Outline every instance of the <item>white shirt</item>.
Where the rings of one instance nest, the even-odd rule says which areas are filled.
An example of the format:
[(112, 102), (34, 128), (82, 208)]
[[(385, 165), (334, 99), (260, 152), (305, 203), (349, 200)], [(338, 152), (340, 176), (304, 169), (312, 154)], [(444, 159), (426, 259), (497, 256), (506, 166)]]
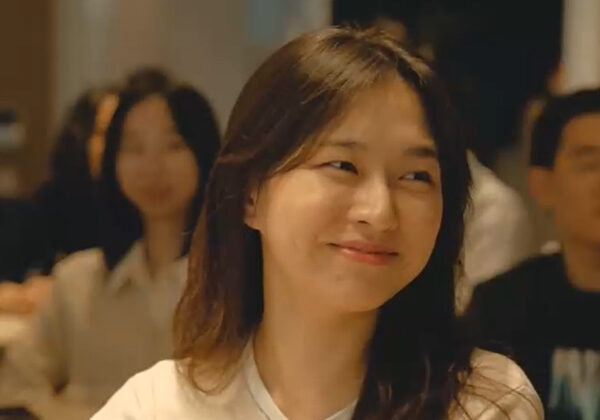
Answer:
[(476, 285), (493, 277), (515, 266), (520, 262), (534, 254), (533, 227), (526, 206), (518, 193), (504, 183), (489, 169), (479, 163), (473, 154), (469, 152), (468, 161), (472, 175), (471, 202), (466, 212), (465, 223), (464, 254), (464, 275), (461, 279), (458, 291), (459, 298), (458, 305), (461, 311), (468, 304), (472, 290)]
[(111, 272), (106, 271), (102, 250), (93, 249), (75, 253), (59, 263), (53, 272), (54, 281), (52, 297), (22, 337), (8, 347), (0, 365), (0, 404), (26, 404), (45, 419), (75, 420), (87, 419), (104, 404), (113, 393), (131, 376), (172, 355), (171, 322), (175, 307), (181, 295), (186, 277), (187, 261), (184, 257), (151, 278), (142, 245), (138, 241)]
[[(288, 420), (274, 402), (260, 377), (251, 351), (246, 351), (240, 369), (229, 385), (219, 394), (207, 395), (193, 389), (178, 371), (175, 361), (162, 361), (150, 369), (131, 378), (91, 420)], [(474, 370), (460, 399), (473, 420), (506, 420), (508, 413), (510, 420), (543, 420), (543, 409), (540, 401), (527, 378), (518, 366), (504, 356), (476, 349), (472, 361)], [(330, 416), (325, 420), (350, 420), (355, 408), (353, 404)], [(453, 420), (467, 419), (462, 412), (456, 410), (448, 417)]]

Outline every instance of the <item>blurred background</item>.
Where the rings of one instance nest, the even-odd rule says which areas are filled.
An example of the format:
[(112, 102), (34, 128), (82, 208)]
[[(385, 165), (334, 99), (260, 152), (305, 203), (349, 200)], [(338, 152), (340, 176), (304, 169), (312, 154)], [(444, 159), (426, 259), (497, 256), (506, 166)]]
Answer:
[(0, 72), (0, 105), (3, 128), (0, 144), (0, 196), (24, 196), (31, 193), (47, 177), (49, 152), (52, 148), (52, 140), (58, 124), (67, 109), (83, 91), (93, 86), (103, 86), (120, 82), (126, 74), (139, 67), (152, 65), (163, 68), (176, 78), (190, 82), (207, 94), (223, 125), (235, 98), (248, 74), (265, 55), (284, 40), (307, 29), (325, 26), (330, 21), (330, 4), (326, 1), (230, 0), (220, 2), (189, 0), (174, 1), (154, 0), (121, 1), (117, 0), (7, 0), (0, 4), (0, 43), (3, 56)]
[(230, 0), (219, 1), (188, 0), (3, 0), (0, 5), (0, 47), (3, 57), (0, 73), (0, 200), (0, 222), (7, 212), (17, 211), (10, 206), (33, 195), (51, 176), (52, 151), (58, 147), (59, 130), (68, 110), (85, 91), (93, 88), (118, 89), (131, 73), (141, 68), (153, 67), (163, 70), (175, 79), (189, 83), (205, 94), (214, 108), (223, 131), (234, 101), (244, 82), (255, 68), (271, 51), (298, 34), (331, 24), (376, 25), (392, 33), (432, 62), (445, 80), (464, 124), (464, 136), (478, 160), (521, 196), (532, 216), (536, 246), (554, 238), (553, 229), (532, 203), (526, 185), (528, 131), (546, 96), (598, 85), (600, 76), (600, 0), (501, 0), (484, 2), (471, 0)]
[[(274, 49), (297, 34), (331, 24), (379, 25), (395, 33), (409, 45), (431, 59), (447, 81), (466, 126), (465, 134), (481, 162), (495, 171), (504, 182), (513, 187), (528, 200), (525, 188), (526, 133), (538, 99), (550, 93), (566, 92), (598, 84), (600, 72), (600, 0), (499, 0), (483, 2), (470, 0), (227, 0), (218, 2), (201, 0), (3, 0), (0, 5), (0, 47), (3, 57), (0, 73), (0, 198), (22, 198), (30, 196), (49, 175), (50, 154), (66, 111), (85, 90), (94, 87), (117, 86), (131, 72), (141, 67), (156, 66), (201, 90), (213, 104), (222, 128), (242, 84), (261, 60)], [(538, 232), (552, 231), (539, 222)], [(549, 239), (552, 235), (542, 233), (539, 242)]]
[[(529, 100), (544, 93), (560, 76), (560, 88), (566, 90), (597, 82), (600, 75), (600, 6), (598, 0), (495, 1), (389, 0), (228, 0), (222, 1), (186, 0), (4, 0), (0, 5), (0, 46), (3, 56), (0, 72), (0, 195), (22, 197), (31, 193), (46, 178), (53, 135), (67, 107), (87, 88), (117, 83), (129, 72), (141, 66), (155, 65), (201, 89), (211, 100), (223, 126), (244, 80), (265, 55), (288, 39), (302, 32), (332, 23), (368, 24), (377, 21), (384, 25), (396, 22), (402, 37), (428, 55), (435, 54), (440, 67), (451, 81), (461, 87), (462, 110), (478, 123), (470, 127), (478, 138), (478, 151), (483, 162), (496, 168), (498, 154), (515, 144), (519, 134), (522, 111)], [(515, 184), (503, 160), (498, 170), (509, 183)]]

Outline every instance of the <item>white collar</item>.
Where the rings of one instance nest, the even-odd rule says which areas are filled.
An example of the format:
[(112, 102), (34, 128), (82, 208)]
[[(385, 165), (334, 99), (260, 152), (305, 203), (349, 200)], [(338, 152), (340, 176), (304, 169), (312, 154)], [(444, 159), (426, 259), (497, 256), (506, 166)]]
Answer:
[[(108, 283), (108, 288), (112, 293), (117, 293), (127, 286), (133, 286), (141, 288), (148, 288), (152, 283), (152, 277), (149, 270), (142, 241), (138, 239), (121, 260), (109, 274)], [(175, 261), (174, 265), (169, 267), (167, 271), (179, 274), (182, 279), (186, 278), (187, 265), (188, 257), (182, 257)]]
[[(255, 360), (253, 348), (253, 339), (250, 339), (243, 357), (245, 358), (243, 365), (244, 377), (253, 400), (268, 420), (288, 420), (286, 416), (279, 409), (269, 393), (260, 376)], [(350, 420), (355, 409), (357, 400), (348, 406), (330, 416), (323, 420)]]

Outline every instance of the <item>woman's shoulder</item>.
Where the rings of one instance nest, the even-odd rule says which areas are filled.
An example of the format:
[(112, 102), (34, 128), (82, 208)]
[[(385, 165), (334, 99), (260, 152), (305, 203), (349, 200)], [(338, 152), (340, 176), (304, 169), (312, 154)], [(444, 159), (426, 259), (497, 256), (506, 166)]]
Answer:
[(128, 388), (141, 399), (146, 399), (153, 396), (164, 396), (168, 399), (182, 390), (182, 384), (177, 365), (174, 360), (164, 360), (156, 363), (150, 368), (135, 375), (125, 384), (123, 388)]
[(467, 414), (464, 418), (487, 420), (505, 419), (516, 420), (534, 420), (543, 419), (543, 406), (531, 383), (523, 371), (514, 361), (502, 355), (479, 349), (475, 349), (471, 357), (471, 371), (458, 398), (457, 410), (452, 418), (462, 419), (461, 415)]
[(238, 377), (224, 390), (216, 394), (206, 394), (193, 387), (184, 376), (185, 363), (172, 360), (166, 360), (157, 363), (152, 367), (130, 378), (91, 420), (114, 420), (171, 419), (176, 418), (181, 420), (203, 418), (221, 419), (228, 418), (229, 404), (239, 396), (239, 381)]
[(95, 420), (138, 419), (152, 418), (163, 400), (169, 400), (173, 403), (172, 395), (179, 392), (179, 384), (177, 378), (177, 368), (175, 362), (171, 360), (165, 360), (157, 363), (152, 367), (131, 377), (110, 399), (102, 409), (91, 418)]
[(103, 253), (99, 247), (76, 252), (65, 257), (56, 264), (53, 269), (51, 275), (54, 280), (54, 291), (60, 295), (75, 296), (79, 296), (92, 290), (104, 280), (106, 273), (106, 268)]
[(487, 376), (494, 380), (498, 381), (507, 386), (516, 387), (526, 385), (531, 385), (523, 370), (511, 359), (501, 354), (476, 348), (471, 357), (471, 365), (473, 372), (472, 379), (476, 381), (477, 374)]
[(68, 275), (73, 274), (90, 272), (88, 271), (93, 270), (104, 269), (105, 265), (103, 253), (100, 248), (93, 248), (85, 250), (78, 251), (68, 255), (62, 259), (54, 266), (53, 275), (58, 276), (66, 274)]

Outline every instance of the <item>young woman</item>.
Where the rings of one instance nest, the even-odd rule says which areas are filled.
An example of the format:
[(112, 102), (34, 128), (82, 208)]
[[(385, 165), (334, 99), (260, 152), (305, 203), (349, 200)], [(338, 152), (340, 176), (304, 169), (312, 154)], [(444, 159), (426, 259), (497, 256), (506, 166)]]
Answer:
[(243, 89), (231, 116), (225, 140), (209, 182), (204, 210), (193, 247), (190, 277), (176, 316), (176, 361), (163, 362), (129, 381), (92, 420), (173, 419), (239, 419), (302, 420), (483, 418), (541, 419), (542, 413), (537, 395), (520, 369), (505, 357), (475, 349), (462, 340), (454, 313), (454, 274), (460, 248), (469, 178), (466, 156), (436, 78), (424, 62), (409, 54), (383, 34), (342, 29), (326, 29), (300, 37), (280, 49), (260, 67)]
[[(28, 334), (8, 348), (0, 368), (0, 384), (6, 392), (3, 398), (28, 403), (42, 415), (60, 418), (89, 418), (129, 376), (172, 354), (171, 321), (184, 284), (190, 233), (197, 219), (206, 182), (219, 146), (219, 134), (211, 108), (204, 98), (192, 88), (181, 86), (164, 86), (153, 89), (123, 91), (108, 131), (100, 181), (102, 230), (100, 238), (101, 247), (73, 254), (55, 266), (53, 295)], [(69, 413), (90, 407), (86, 416)]]

